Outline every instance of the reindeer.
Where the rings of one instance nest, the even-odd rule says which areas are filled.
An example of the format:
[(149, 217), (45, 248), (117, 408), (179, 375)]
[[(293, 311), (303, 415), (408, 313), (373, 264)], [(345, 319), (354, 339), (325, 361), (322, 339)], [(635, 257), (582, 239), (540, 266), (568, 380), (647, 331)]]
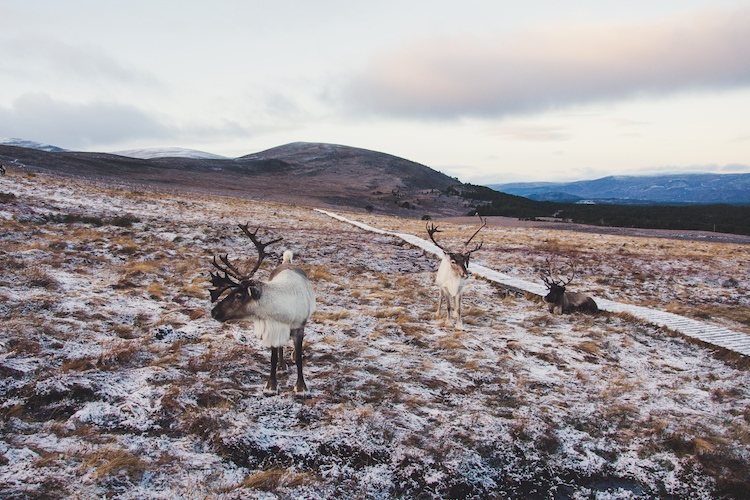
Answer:
[(284, 369), (283, 348), (291, 336), (294, 341), (294, 357), (297, 369), (297, 378), (293, 394), (304, 398), (308, 397), (308, 390), (304, 380), (302, 366), (302, 348), (305, 324), (315, 310), (315, 293), (304, 271), (292, 263), (293, 255), (290, 250), (284, 251), (282, 263), (272, 271), (267, 282), (252, 279), (265, 257), (265, 247), (282, 240), (280, 237), (263, 244), (257, 237), (258, 227), (251, 233), (245, 224), (238, 227), (250, 238), (258, 251), (258, 259), (250, 274), (244, 274), (229, 262), (228, 255), (219, 256), (223, 266), (213, 259), (213, 266), (220, 270), (215, 274), (210, 272), (212, 287), (210, 291), (212, 304), (226, 291), (230, 293), (211, 310), (212, 317), (221, 322), (234, 319), (254, 318), (256, 336), (267, 346), (271, 348), (271, 363), (269, 379), (266, 383), (263, 392), (266, 397), (279, 393), (276, 377), (277, 363)]
[(438, 307), (436, 313), (436, 318), (440, 317), (443, 299), (445, 295), (447, 314), (447, 323), (452, 326), (451, 315), (456, 319), (455, 328), (463, 330), (461, 315), (461, 300), (464, 287), (469, 275), (468, 270), (470, 255), (482, 247), (483, 241), (476, 245), (471, 251), (468, 246), (471, 241), (486, 224), (486, 220), (477, 214), (480, 221), (480, 226), (466, 242), (460, 252), (451, 252), (436, 242), (434, 238), (435, 233), (442, 232), (433, 223), (428, 223), (426, 227), (429, 236), (432, 241), (444, 254), (435, 278), (439, 288)]
[[(570, 265), (572, 273), (568, 279), (553, 278), (553, 268), (547, 258), (547, 269), (541, 270), (541, 277), (550, 292), (544, 297), (544, 301), (548, 304), (549, 311), (554, 314), (562, 314), (577, 311), (595, 313), (599, 311), (598, 307), (593, 299), (581, 293), (571, 292), (566, 291), (566, 286), (572, 281), (576, 274), (574, 266)], [(558, 276), (560, 270), (554, 273)]]

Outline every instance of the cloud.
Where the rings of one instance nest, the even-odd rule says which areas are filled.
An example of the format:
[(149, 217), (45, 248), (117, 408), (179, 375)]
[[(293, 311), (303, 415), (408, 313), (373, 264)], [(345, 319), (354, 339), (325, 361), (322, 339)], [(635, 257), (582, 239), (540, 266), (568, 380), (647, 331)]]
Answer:
[(9, 136), (42, 142), (70, 149), (82, 148), (90, 145), (111, 143), (131, 139), (167, 138), (176, 136), (177, 128), (164, 123), (160, 118), (145, 112), (134, 106), (109, 102), (96, 102), (81, 104), (55, 100), (43, 93), (35, 93), (22, 95), (14, 101), (11, 107), (0, 107), (0, 136)]
[(659, 23), (638, 25), (590, 25), (550, 27), (490, 38), (468, 35), (422, 39), (379, 55), (370, 62), (367, 68), (349, 81), (344, 90), (347, 105), (359, 112), (418, 118), (493, 117), (540, 111), (555, 107), (588, 102), (626, 99), (641, 95), (660, 95), (687, 90), (750, 86), (750, 8), (734, 11), (704, 11), (672, 18)]
[(17, 73), (58, 75), (64, 78), (76, 78), (80, 81), (94, 80), (101, 82), (118, 83), (127, 85), (136, 84), (155, 87), (161, 85), (155, 76), (147, 72), (123, 65), (114, 58), (95, 47), (68, 44), (56, 39), (32, 36), (0, 41), (0, 53), (3, 61), (0, 65), (0, 71), (10, 76)]
[(171, 118), (142, 109), (130, 104), (97, 101), (85, 103), (77, 103), (54, 99), (45, 93), (28, 93), (14, 100), (10, 107), (0, 106), (0, 137), (13, 137), (45, 143), (68, 149), (85, 150), (136, 141), (195, 142), (219, 141), (235, 138), (246, 138), (254, 133), (260, 133), (264, 130), (255, 130), (235, 121), (223, 120), (215, 124), (208, 124), (204, 122), (175, 123)]
[(532, 125), (517, 125), (501, 127), (491, 130), (489, 134), (513, 140), (534, 141), (560, 141), (569, 139), (570, 135), (566, 133), (564, 127), (556, 126)]

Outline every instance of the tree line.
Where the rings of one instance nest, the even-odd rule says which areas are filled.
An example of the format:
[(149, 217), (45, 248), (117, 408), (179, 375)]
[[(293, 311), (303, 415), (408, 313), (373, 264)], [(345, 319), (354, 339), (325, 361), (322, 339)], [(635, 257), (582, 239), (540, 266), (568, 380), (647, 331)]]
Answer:
[(466, 184), (446, 188), (445, 194), (461, 196), (473, 206), (468, 215), (478, 214), (484, 216), (504, 216), (530, 220), (552, 217), (569, 222), (601, 226), (654, 229), (689, 230), (712, 231), (735, 234), (750, 235), (750, 206), (742, 206), (725, 204), (691, 205), (626, 205), (604, 204), (583, 204), (537, 201), (522, 197), (499, 192), (486, 187)]

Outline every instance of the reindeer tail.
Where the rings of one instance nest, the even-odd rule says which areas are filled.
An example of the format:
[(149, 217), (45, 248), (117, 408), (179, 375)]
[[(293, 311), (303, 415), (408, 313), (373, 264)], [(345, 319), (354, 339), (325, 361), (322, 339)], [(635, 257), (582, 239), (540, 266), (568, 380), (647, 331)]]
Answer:
[(289, 250), (286, 250), (283, 254), (283, 258), (282, 263), (285, 264), (291, 264), (292, 262), (293, 256), (293, 252)]

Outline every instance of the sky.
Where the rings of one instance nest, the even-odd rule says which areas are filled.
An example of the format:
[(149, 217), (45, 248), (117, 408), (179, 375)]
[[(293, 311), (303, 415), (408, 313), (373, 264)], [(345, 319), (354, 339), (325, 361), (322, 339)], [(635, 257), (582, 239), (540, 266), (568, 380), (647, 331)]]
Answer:
[(750, 161), (750, 0), (551, 1), (461, 0), (351, 2), (342, 0), (206, 1), (0, 0), (0, 137), (25, 139), (73, 150), (106, 152), (155, 147), (183, 147), (235, 158), (296, 141), (335, 143), (379, 151), (416, 161), (464, 181), (488, 185), (524, 181), (572, 181), (619, 175), (695, 172), (749, 173)]

